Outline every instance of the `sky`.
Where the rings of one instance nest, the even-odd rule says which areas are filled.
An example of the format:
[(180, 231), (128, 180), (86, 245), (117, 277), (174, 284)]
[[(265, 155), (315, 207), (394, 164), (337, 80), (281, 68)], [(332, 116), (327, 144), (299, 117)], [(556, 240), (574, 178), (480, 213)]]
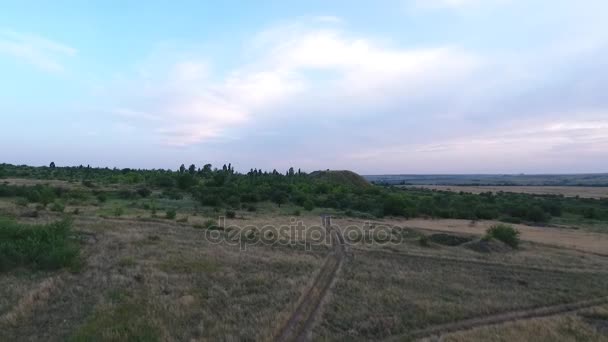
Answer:
[(363, 174), (546, 173), (589, 173), (608, 171), (608, 0), (424, 0), (362, 1), (353, 0), (263, 1), (22, 1), (3, 1), (0, 22), (0, 162), (35, 165), (81, 165), (141, 168), (176, 168), (181, 164), (232, 163), (236, 169), (245, 172), (252, 168), (285, 170), (292, 166), (308, 171), (320, 169), (349, 169)]

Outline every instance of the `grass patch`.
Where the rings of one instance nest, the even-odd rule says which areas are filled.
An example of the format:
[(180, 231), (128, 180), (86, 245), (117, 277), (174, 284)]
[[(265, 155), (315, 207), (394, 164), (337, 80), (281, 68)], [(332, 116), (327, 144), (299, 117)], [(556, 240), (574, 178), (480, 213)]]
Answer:
[(112, 303), (98, 308), (90, 318), (80, 327), (75, 332), (68, 340), (72, 342), (97, 341), (160, 341), (160, 329), (149, 319), (146, 304), (143, 300), (131, 298), (121, 293), (110, 293)]
[(170, 273), (192, 274), (193, 273), (211, 273), (217, 271), (220, 267), (216, 262), (204, 259), (194, 260), (174, 258), (169, 259), (164, 261), (159, 264), (159, 269), (165, 272)]
[(21, 224), (5, 218), (0, 218), (0, 272), (7, 271), (17, 267), (28, 267), (34, 269), (52, 270), (64, 267), (76, 268), (79, 261), (79, 247), (77, 242), (71, 238), (72, 221), (66, 219), (47, 225), (31, 225)]

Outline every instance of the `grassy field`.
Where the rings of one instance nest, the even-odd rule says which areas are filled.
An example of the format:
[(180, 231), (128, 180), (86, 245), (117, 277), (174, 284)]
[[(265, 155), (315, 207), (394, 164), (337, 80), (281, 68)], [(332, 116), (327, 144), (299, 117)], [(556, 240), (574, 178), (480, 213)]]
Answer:
[(547, 195), (562, 195), (568, 197), (592, 198), (599, 199), (608, 198), (608, 187), (582, 186), (486, 186), (458, 185), (403, 185), (399, 187), (412, 188), (421, 188), (442, 191), (464, 192), (476, 194), (490, 192), (506, 192), (532, 194)]
[[(307, 340), (406, 340), (442, 338), (447, 341), (503, 341), (528, 339), (537, 332), (540, 340), (562, 341), (581, 340), (607, 340), (608, 244), (608, 235), (581, 229), (512, 225), (520, 231), (521, 243), (516, 250), (497, 241), (482, 239), (487, 229), (498, 222), (486, 221), (387, 218), (367, 220), (343, 216), (338, 210), (316, 208), (309, 212), (290, 204), (258, 203), (254, 211), (244, 207), (222, 222), (217, 219), (229, 212), (201, 205), (188, 195), (176, 200), (152, 195), (147, 198), (67, 200), (61, 211), (8, 197), (0, 198), (0, 214), (14, 227), (43, 231), (69, 216), (70, 230), (49, 242), (53, 246), (79, 246), (74, 258), (48, 267), (34, 262), (41, 254), (28, 255), (0, 273), (0, 340), (63, 341), (195, 341), (290, 340), (303, 337)], [(306, 244), (303, 236), (293, 233), (294, 222), (321, 228), (321, 214), (332, 214), (333, 239)], [(14, 180), (17, 185), (33, 186), (39, 182)], [(274, 227), (269, 236), (264, 235), (268, 226)], [(375, 235), (381, 228), (388, 236)], [(75, 190), (83, 184), (70, 183)], [(240, 232), (236, 227), (251, 227)], [(341, 236), (347, 243), (338, 243)]]

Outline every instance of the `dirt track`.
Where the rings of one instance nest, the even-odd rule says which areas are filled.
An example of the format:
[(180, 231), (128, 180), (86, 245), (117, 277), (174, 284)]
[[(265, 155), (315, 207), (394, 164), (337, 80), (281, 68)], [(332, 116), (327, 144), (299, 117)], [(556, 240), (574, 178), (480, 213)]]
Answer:
[(440, 336), (443, 334), (467, 330), (484, 326), (499, 324), (518, 320), (527, 319), (538, 318), (563, 314), (608, 303), (608, 297), (603, 297), (595, 299), (550, 306), (544, 306), (526, 310), (521, 310), (502, 313), (494, 315), (468, 319), (460, 321), (433, 326), (428, 328), (414, 331), (404, 335), (394, 337), (388, 340), (394, 341), (398, 341), (406, 339), (412, 339), (436, 336)]
[(343, 238), (341, 234), (337, 229), (327, 228), (331, 235), (333, 250), (327, 257), (313, 284), (308, 290), (293, 313), (277, 335), (275, 341), (306, 341), (311, 340), (310, 334), (314, 323), (316, 319), (320, 314), (323, 303), (336, 279), (346, 255), (346, 246)]

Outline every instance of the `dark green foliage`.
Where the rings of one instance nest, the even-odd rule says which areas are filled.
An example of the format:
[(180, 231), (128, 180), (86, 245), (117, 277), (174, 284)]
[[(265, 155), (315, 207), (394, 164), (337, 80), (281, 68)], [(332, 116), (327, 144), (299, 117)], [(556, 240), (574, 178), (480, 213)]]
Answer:
[(137, 189), (137, 194), (142, 197), (144, 198), (149, 197), (152, 193), (152, 192), (149, 188), (145, 187), (142, 187)]
[(58, 202), (55, 202), (50, 206), (50, 210), (54, 212), (63, 212), (65, 210), (65, 206), (62, 204)]
[(473, 240), (470, 238), (442, 233), (433, 234), (428, 237), (429, 240), (435, 243), (448, 246), (458, 246)]
[(101, 203), (103, 203), (107, 201), (107, 196), (105, 194), (101, 193), (100, 193), (96, 195), (97, 200)]
[(495, 239), (501, 241), (506, 244), (514, 248), (517, 248), (519, 244), (519, 238), (520, 232), (511, 226), (502, 224), (497, 224), (488, 229), (486, 235), (486, 239), (494, 238)]
[(113, 212), (114, 216), (119, 217), (123, 215), (124, 213), (124, 209), (121, 207), (116, 207)]
[(428, 237), (424, 235), (423, 235), (418, 238), (419, 245), (424, 247), (428, 247), (430, 246)]
[(172, 219), (171, 220), (176, 218), (177, 213), (175, 209), (171, 209), (166, 211), (166, 216), (164, 216), (168, 219)]
[(228, 210), (225, 212), (226, 218), (233, 219), (237, 216), (236, 215), (235, 211), (231, 210)]
[(310, 200), (306, 200), (303, 205), (304, 209), (308, 211), (312, 211), (315, 207), (313, 202)]
[[(346, 171), (326, 171), (307, 174), (295, 169), (268, 172), (253, 168), (246, 174), (236, 173), (232, 164), (228, 163), (219, 170), (207, 164), (201, 169), (180, 167), (178, 171), (164, 170), (145, 170), (73, 167), (58, 167), (54, 168), (19, 166), (0, 164), (0, 168), (7, 177), (45, 179), (55, 179), (96, 184), (96, 189), (69, 190), (45, 185), (28, 186), (15, 186), (0, 184), (0, 197), (21, 197), (43, 206), (58, 201), (70, 204), (87, 200), (95, 195), (100, 203), (110, 198), (133, 200), (153, 196), (153, 190), (162, 190), (160, 197), (178, 201), (191, 195), (200, 205), (212, 207), (220, 213), (228, 208), (236, 210), (261, 202), (272, 202), (280, 206), (291, 204), (309, 211), (317, 207), (331, 208), (357, 216), (374, 217), (392, 216), (407, 217), (452, 218), (472, 220), (487, 219), (499, 219), (506, 222), (545, 224), (562, 215), (596, 221), (608, 221), (608, 200), (603, 200), (509, 193), (492, 193), (474, 194), (445, 192), (417, 189), (402, 189), (371, 185), (354, 173)], [(109, 184), (123, 190), (105, 191), (98, 190)]]
[(34, 269), (40, 269), (51, 270), (76, 265), (79, 253), (79, 246), (71, 237), (71, 221), (65, 220), (46, 225), (25, 225), (0, 217), (0, 272), (8, 271), (16, 267), (28, 267)]
[(162, 197), (174, 200), (179, 200), (183, 199), (183, 194), (180, 192), (176, 190), (172, 189), (167, 189), (162, 192)]

